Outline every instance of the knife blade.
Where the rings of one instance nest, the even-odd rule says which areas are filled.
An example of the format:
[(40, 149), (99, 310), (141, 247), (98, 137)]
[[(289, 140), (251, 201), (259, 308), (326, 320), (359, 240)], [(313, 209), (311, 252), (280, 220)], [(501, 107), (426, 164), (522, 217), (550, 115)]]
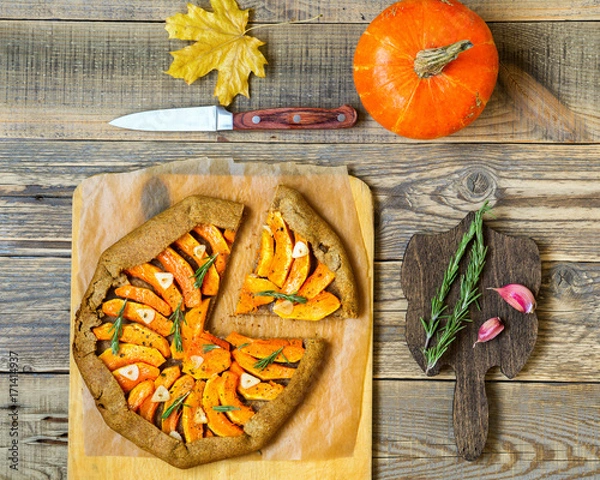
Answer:
[(301, 107), (287, 107), (255, 110), (237, 113), (232, 113), (219, 106), (192, 107), (152, 110), (130, 114), (112, 120), (109, 124), (117, 127), (134, 130), (168, 132), (222, 131), (231, 130), (267, 130), (290, 129), (332, 129), (347, 128), (353, 126), (357, 120), (357, 111), (349, 105), (344, 105), (338, 108), (332, 109)]

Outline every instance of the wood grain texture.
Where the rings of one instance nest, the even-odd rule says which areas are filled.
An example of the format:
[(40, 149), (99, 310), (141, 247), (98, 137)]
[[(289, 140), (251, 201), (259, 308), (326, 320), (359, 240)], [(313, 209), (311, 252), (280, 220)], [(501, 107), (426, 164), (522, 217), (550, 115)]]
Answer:
[[(492, 367), (497, 366), (509, 378), (514, 378), (525, 364), (534, 347), (538, 330), (538, 321), (536, 312), (525, 315), (508, 306), (498, 295), (485, 290), (513, 283), (527, 285), (534, 295), (538, 294), (541, 281), (541, 268), (538, 248), (532, 239), (503, 235), (484, 225), (482, 239), (487, 252), (482, 273), (475, 287), (479, 297), (476, 304), (470, 307), (462, 328), (435, 366), (428, 365), (423, 354), (426, 336), (420, 319), (431, 322), (432, 298), (437, 296), (449, 262), (475, 218), (475, 213), (470, 213), (453, 230), (433, 235), (417, 234), (411, 238), (403, 258), (402, 284), (409, 306), (406, 318), (406, 341), (413, 357), (426, 374), (436, 376), (443, 365), (450, 365), (456, 376), (453, 413), (455, 438), (459, 454), (471, 462), (481, 455), (487, 438), (489, 409), (485, 389), (485, 375)], [(471, 260), (473, 246), (468, 246), (455, 280), (443, 302), (447, 309), (440, 320), (439, 334), (445, 321), (443, 317), (454, 311), (462, 290), (462, 278)], [(500, 317), (505, 327), (501, 335), (488, 343), (475, 346), (480, 326), (487, 320), (494, 317)], [(438, 337), (434, 335), (432, 347)]]
[[(467, 479), (535, 479), (594, 478), (599, 474), (598, 421), (595, 409), (584, 397), (592, 398), (598, 395), (598, 384), (555, 384), (551, 387), (532, 383), (487, 383), (491, 422), (489, 438), (482, 456), (475, 463), (457, 460), (451, 424), (452, 384), (447, 382), (419, 382), (385, 381), (376, 383), (375, 396), (379, 399), (377, 411), (386, 419), (374, 432), (375, 477), (379, 479), (409, 478), (422, 480), (454, 478)], [(581, 430), (577, 436), (564, 434), (573, 430), (573, 425), (581, 425)]]
[[(179, 11), (185, 11), (185, 2), (173, 2), (169, 0), (158, 0), (148, 3), (133, 4), (122, 0), (104, 1), (93, 5), (83, 0), (24, 0), (18, 3), (8, 2), (0, 3), (0, 18), (23, 19), (25, 12), (39, 19), (110, 20), (125, 21), (161, 21)], [(371, 21), (374, 17), (392, 3), (388, 0), (374, 0), (367, 2), (360, 0), (335, 0), (315, 3), (304, 0), (292, 0), (284, 2), (276, 0), (239, 0), (240, 8), (250, 8), (252, 13), (252, 21), (269, 23), (311, 18), (322, 14), (321, 22), (348, 23), (363, 23)], [(583, 0), (550, 1), (536, 0), (524, 0), (517, 3), (507, 0), (492, 2), (484, 0), (464, 0), (463, 3), (476, 12), (488, 22), (507, 21), (552, 20), (600, 20), (600, 6), (594, 2)], [(202, 0), (197, 3), (205, 9), (210, 9), (208, 0)]]
[[(591, 312), (600, 312), (600, 265), (596, 263), (559, 263), (545, 262), (542, 271), (542, 285), (538, 299), (539, 330), (536, 345), (526, 365), (517, 377), (517, 381), (563, 382), (596, 382), (600, 377), (600, 366), (596, 360), (600, 343), (600, 331), (597, 327), (597, 316)], [(0, 289), (0, 308), (6, 321), (0, 322), (0, 372), (8, 372), (7, 348), (20, 344), (23, 368), (32, 372), (67, 372), (69, 347), (67, 329), (69, 322), (70, 260), (62, 258), (0, 258), (0, 275), (11, 289)], [(401, 262), (388, 261), (375, 263), (375, 321), (374, 377), (378, 379), (425, 379), (424, 374), (412, 357), (406, 345), (405, 324), (407, 303), (400, 284)], [(495, 368), (486, 375), (489, 380), (506, 381), (506, 377)], [(436, 379), (454, 379), (454, 374), (445, 368)], [(33, 292), (27, 290), (32, 281), (41, 286)], [(569, 361), (564, 358), (564, 351), (572, 352)], [(29, 342), (33, 332), (39, 341)]]
[[(498, 191), (500, 198), (494, 199), (495, 212), (500, 220), (491, 220), (489, 225), (501, 232), (529, 236), (535, 239), (544, 261), (598, 261), (600, 253), (595, 242), (599, 234), (599, 200), (585, 194), (581, 198), (571, 197), (566, 193), (544, 198), (543, 180), (532, 182), (523, 182), (521, 188), (528, 188), (532, 198), (513, 196), (503, 196), (503, 191)], [(444, 171), (451, 175), (453, 170), (441, 170), (431, 174), (441, 176), (430, 181), (400, 184), (396, 189), (399, 195), (385, 193), (383, 189), (376, 192), (375, 197), (380, 209), (377, 216), (377, 229), (378, 237), (376, 255), (378, 259), (399, 259), (411, 236), (421, 231), (438, 232), (451, 227), (465, 213), (463, 209), (478, 208), (479, 204), (467, 202), (460, 206), (461, 200), (451, 203), (453, 196), (447, 197), (431, 188), (439, 181), (441, 189), (452, 185), (444, 182)], [(69, 254), (70, 244), (70, 206), (68, 202), (50, 197), (45, 197), (36, 202), (30, 198), (10, 197), (0, 199), (0, 218), (4, 223), (0, 225), (0, 252), (12, 252), (16, 254), (38, 256), (44, 252), (64, 256)], [(565, 191), (593, 189), (597, 188), (597, 181), (564, 181)], [(541, 201), (548, 204), (536, 208)], [(460, 185), (462, 178), (453, 179)], [(28, 218), (27, 223), (23, 223), (23, 218)], [(541, 191), (535, 191), (542, 185)]]
[[(163, 19), (186, 9), (186, 1), (127, 2), (123, 0), (25, 0), (0, 2), (0, 382), (0, 390), (7, 393), (8, 349), (17, 349), (22, 357), (20, 380), (21, 473), (8, 478), (67, 479), (68, 330), (71, 241), (71, 193), (82, 180), (94, 174), (122, 172), (201, 155), (262, 162), (294, 161), (322, 165), (344, 165), (373, 189), (376, 210), (374, 356), (373, 477), (379, 480), (532, 479), (600, 479), (599, 347), (600, 283), (600, 97), (597, 78), (600, 67), (600, 3), (596, 0), (463, 0), (489, 23), (499, 50), (502, 69), (496, 89), (482, 116), (466, 130), (436, 143), (418, 143), (397, 137), (377, 125), (361, 107), (351, 77), (354, 47), (369, 22), (392, 2), (352, 0), (238, 0), (242, 8), (250, 8), (252, 25), (323, 16), (312, 23), (256, 30), (268, 61), (266, 79), (250, 78), (251, 99), (236, 98), (231, 111), (295, 105), (332, 108), (348, 103), (359, 110), (359, 122), (346, 132), (234, 132), (215, 134), (142, 134), (111, 129), (105, 122), (121, 115), (147, 109), (213, 104), (214, 74), (189, 86), (162, 73), (171, 62), (169, 51), (185, 47), (185, 42), (167, 40)], [(532, 237), (539, 246), (542, 260), (538, 339), (528, 362), (514, 380), (507, 380), (496, 367), (485, 376), (491, 419), (486, 447), (478, 461), (466, 462), (457, 454), (452, 425), (453, 372), (446, 368), (434, 379), (427, 378), (412, 358), (405, 341), (407, 302), (399, 280), (404, 252), (412, 234), (445, 232), (489, 198), (497, 218), (487, 223), (499, 233)], [(7, 401), (0, 401), (0, 447), (7, 447)], [(4, 460), (0, 460), (0, 477), (6, 477)], [(198, 0), (197, 4), (209, 9), (209, 0)]]
[[(600, 340), (600, 332), (597, 326), (597, 315), (589, 312), (597, 312), (600, 305), (596, 291), (600, 286), (600, 270), (596, 263), (583, 264), (553, 263), (542, 263), (542, 284), (538, 298), (537, 314), (539, 321), (538, 337), (533, 351), (525, 366), (516, 378), (520, 381), (535, 381), (556, 382), (583, 381), (596, 382), (600, 375), (600, 367), (594, 361)], [(405, 345), (405, 318), (406, 300), (401, 292), (400, 279), (401, 263), (385, 262), (376, 266), (375, 335), (374, 371), (377, 378), (403, 378), (418, 379), (425, 376), (414, 360)], [(496, 369), (492, 369), (485, 378), (502, 381), (507, 379)], [(454, 373), (443, 369), (438, 378), (454, 379)], [(567, 360), (564, 352), (577, 352)], [(386, 305), (382, 310), (380, 305)]]
[(108, 171), (119, 172), (200, 155), (231, 156), (236, 160), (265, 162), (294, 161), (334, 165), (349, 164), (351, 173), (366, 181), (373, 188), (377, 207), (376, 224), (376, 259), (388, 260), (401, 258), (411, 236), (420, 232), (441, 232), (453, 227), (468, 211), (476, 209), (484, 200), (489, 199), (498, 220), (491, 219), (488, 225), (502, 233), (532, 237), (539, 246), (543, 261), (600, 262), (597, 240), (600, 235), (600, 147), (593, 145), (460, 145), (458, 156), (454, 145), (363, 145), (358, 149), (353, 145), (257, 145), (132, 142), (123, 143), (97, 142), (72, 142), (48, 144), (12, 140), (0, 142), (0, 220), (0, 251), (31, 255), (47, 250), (63, 255), (69, 255), (71, 228), (69, 198), (75, 187), (86, 177)]
[[(132, 23), (125, 28), (118, 22), (0, 21), (0, 41), (6, 53), (0, 57), (0, 68), (7, 95), (0, 100), (5, 108), (0, 109), (0, 137), (15, 138), (212, 141), (247, 142), (362, 143), (412, 143), (383, 129), (362, 108), (352, 81), (352, 60), (354, 48), (365, 26), (352, 24), (299, 25), (260, 30), (260, 39), (268, 43), (264, 49), (269, 62), (266, 79), (252, 78), (250, 82), (251, 98), (237, 97), (230, 108), (235, 111), (291, 106), (332, 108), (347, 103), (359, 109), (358, 126), (344, 131), (278, 132), (165, 133), (133, 132), (110, 126), (107, 122), (119, 116), (144, 110), (216, 103), (213, 94), (215, 78), (212, 74), (190, 86), (164, 74), (171, 61), (169, 51), (184, 47), (185, 43), (168, 39), (162, 25), (154, 23)], [(595, 83), (600, 57), (600, 31), (593, 22), (543, 22), (539, 23), (501, 23), (490, 25), (503, 63), (511, 63), (528, 77), (512, 77), (517, 82), (530, 77), (543, 88), (547, 102), (560, 104), (563, 111), (577, 118), (577, 125), (585, 123), (585, 128), (575, 128), (568, 138), (572, 143), (597, 142), (600, 138), (600, 97), (587, 86)], [(438, 142), (551, 142), (556, 140), (556, 124), (543, 125), (544, 117), (524, 116), (521, 100), (508, 93), (518, 90), (531, 91), (530, 82), (519, 90), (513, 87), (514, 81), (507, 90), (500, 82), (482, 115), (470, 126)]]
[(499, 74), (499, 82), (513, 102), (521, 117), (526, 117), (539, 128), (545, 129), (544, 136), (559, 141), (569, 143), (578, 138), (583, 140), (587, 138), (586, 125), (578, 115), (564, 105), (547, 89), (536, 81), (533, 77), (514, 65), (502, 63)]
[[(9, 437), (9, 433), (13, 419), (9, 414), (14, 411), (8, 402), (3, 401), (0, 407), (0, 448), (7, 449), (14, 438), (18, 441), (19, 462), (18, 471), (9, 470), (3, 457), (0, 469), (0, 477), (10, 479), (67, 479), (66, 457), (68, 421), (68, 376), (59, 374), (49, 375), (39, 375), (20, 373), (18, 377), (18, 406), (17, 419), (18, 437)], [(7, 374), (0, 374), (0, 389), (8, 393), (9, 378)], [(18, 345), (14, 345), (15, 351), (19, 352)]]
[(328, 129), (348, 128), (354, 126), (357, 120), (357, 111), (348, 104), (335, 109), (310, 108), (296, 107), (262, 109), (246, 112), (233, 113), (233, 130), (251, 130)]
[[(489, 438), (482, 456), (476, 462), (465, 462), (456, 455), (451, 424), (452, 395), (453, 387), (450, 382), (429, 379), (420, 381), (375, 380), (374, 384), (375, 416), (382, 419), (375, 426), (373, 438), (373, 478), (389, 480), (400, 478), (439, 480), (451, 478), (480, 479), (592, 479), (600, 475), (600, 454), (598, 447), (600, 424), (596, 406), (589, 402), (589, 398), (598, 398), (600, 387), (597, 383), (585, 384), (554, 383), (550, 389), (545, 383), (487, 382), (491, 418), (496, 419), (490, 426)], [(23, 375), (19, 377), (23, 402), (23, 412), (20, 418), (22, 447), (22, 474), (11, 478), (45, 478), (55, 480), (66, 479), (68, 375)], [(7, 409), (4, 403), (0, 408), (0, 448), (6, 448)], [(5, 387), (6, 375), (0, 375), (0, 389)], [(577, 435), (569, 434), (577, 425)]]

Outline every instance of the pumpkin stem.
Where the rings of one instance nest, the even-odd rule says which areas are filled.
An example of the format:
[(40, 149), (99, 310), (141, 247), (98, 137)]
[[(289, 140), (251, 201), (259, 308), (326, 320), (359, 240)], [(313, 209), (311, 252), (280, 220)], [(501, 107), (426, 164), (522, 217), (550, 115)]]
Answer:
[(420, 78), (427, 78), (439, 74), (445, 67), (449, 63), (457, 58), (460, 53), (474, 46), (469, 40), (462, 40), (447, 46), (421, 50), (416, 56), (414, 64), (414, 70)]

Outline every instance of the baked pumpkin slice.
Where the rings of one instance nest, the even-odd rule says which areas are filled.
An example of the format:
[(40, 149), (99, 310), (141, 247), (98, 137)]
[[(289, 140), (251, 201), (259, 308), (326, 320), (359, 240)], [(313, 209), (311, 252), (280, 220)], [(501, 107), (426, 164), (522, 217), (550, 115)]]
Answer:
[(76, 316), (73, 350), (74, 358), (103, 418), (110, 427), (140, 447), (176, 467), (185, 468), (253, 452), (265, 446), (304, 398), (323, 357), (325, 343), (318, 339), (255, 339), (233, 332), (224, 340), (206, 329), (226, 271), (228, 257), (233, 256), (236, 233), (242, 219), (243, 205), (232, 202), (196, 196), (188, 198), (145, 223), (104, 252)]
[(359, 314), (355, 280), (347, 253), (339, 237), (330, 225), (317, 214), (300, 193), (291, 188), (279, 185), (277, 189), (261, 233), (254, 270), (246, 276), (241, 288), (235, 314), (274, 314), (287, 319), (316, 321), (331, 317), (354, 318)]

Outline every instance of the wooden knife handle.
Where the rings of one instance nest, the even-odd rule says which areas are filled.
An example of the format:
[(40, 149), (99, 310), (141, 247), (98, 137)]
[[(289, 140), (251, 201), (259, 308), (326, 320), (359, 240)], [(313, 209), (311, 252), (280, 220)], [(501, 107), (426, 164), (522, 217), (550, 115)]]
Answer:
[(335, 129), (352, 127), (357, 121), (357, 111), (348, 104), (335, 109), (311, 108), (277, 108), (257, 110), (233, 114), (233, 130), (265, 130), (288, 129)]

